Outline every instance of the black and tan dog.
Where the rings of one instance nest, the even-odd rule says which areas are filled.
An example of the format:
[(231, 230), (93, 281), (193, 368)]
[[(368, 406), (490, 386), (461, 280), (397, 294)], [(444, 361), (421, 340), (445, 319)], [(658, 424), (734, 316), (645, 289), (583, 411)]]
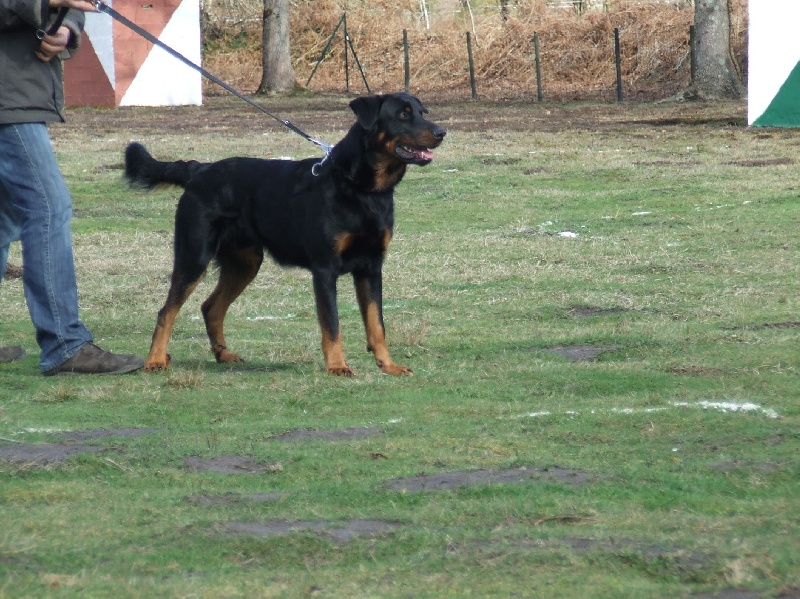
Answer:
[(330, 374), (352, 376), (343, 354), (337, 306), (337, 278), (352, 272), (358, 302), (366, 331), (367, 345), (382, 372), (394, 375), (412, 375), (411, 369), (393, 363), (386, 345), (382, 306), (382, 264), (393, 233), (394, 215), (393, 191), (411, 164), (428, 165), (446, 132), (423, 116), (427, 112), (418, 99), (404, 93), (360, 97), (349, 103), (358, 120), (321, 165), (312, 169), (319, 160), (270, 160), (236, 157), (208, 164), (191, 161), (163, 162), (155, 160), (141, 144), (131, 144), (125, 152), (125, 174), (132, 184), (150, 188), (164, 182), (185, 187), (175, 215), (174, 264), (168, 296), (158, 316), (145, 370), (167, 370), (170, 358), (166, 350), (178, 311), (203, 277), (212, 259), (219, 265), (219, 283), (201, 307), (212, 350), (218, 362), (238, 362), (242, 358), (228, 350), (222, 326), (228, 308), (260, 271), (265, 249), (280, 265), (302, 267), (311, 271), (326, 368)]

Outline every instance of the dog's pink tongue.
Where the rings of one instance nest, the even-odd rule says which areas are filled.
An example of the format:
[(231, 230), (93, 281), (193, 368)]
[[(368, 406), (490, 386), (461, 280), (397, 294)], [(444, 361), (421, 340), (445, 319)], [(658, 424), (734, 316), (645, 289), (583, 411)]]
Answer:
[(423, 150), (418, 150), (417, 153), (420, 159), (427, 160), (433, 160), (434, 155), (432, 151), (431, 151), (427, 149)]

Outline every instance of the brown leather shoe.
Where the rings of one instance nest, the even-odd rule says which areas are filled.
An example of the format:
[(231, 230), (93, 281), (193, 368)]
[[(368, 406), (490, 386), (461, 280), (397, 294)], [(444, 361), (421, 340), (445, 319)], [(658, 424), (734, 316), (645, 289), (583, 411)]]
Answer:
[(24, 358), (28, 353), (20, 346), (9, 346), (7, 347), (0, 347), (0, 363), (8, 363)]
[(115, 354), (106, 351), (91, 343), (86, 343), (74, 355), (63, 364), (44, 373), (45, 377), (62, 374), (121, 374), (133, 372), (142, 368), (144, 364), (143, 360), (136, 356)]

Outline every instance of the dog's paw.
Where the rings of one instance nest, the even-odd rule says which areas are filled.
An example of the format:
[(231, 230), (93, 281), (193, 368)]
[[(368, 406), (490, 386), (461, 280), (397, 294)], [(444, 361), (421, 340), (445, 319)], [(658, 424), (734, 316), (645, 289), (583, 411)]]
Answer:
[(382, 372), (389, 375), (396, 376), (413, 376), (413, 372), (411, 369), (404, 366), (393, 364), (383, 364), (379, 365)]
[(216, 360), (219, 363), (239, 363), (245, 361), (237, 354), (224, 350), (220, 352), (215, 354)]
[(353, 376), (353, 372), (347, 365), (339, 367), (331, 367), (327, 369), (327, 373), (333, 376), (338, 376), (351, 377)]
[(149, 372), (154, 372), (165, 371), (168, 369), (171, 357), (168, 353), (165, 357), (161, 358), (148, 357), (145, 362), (142, 370)]

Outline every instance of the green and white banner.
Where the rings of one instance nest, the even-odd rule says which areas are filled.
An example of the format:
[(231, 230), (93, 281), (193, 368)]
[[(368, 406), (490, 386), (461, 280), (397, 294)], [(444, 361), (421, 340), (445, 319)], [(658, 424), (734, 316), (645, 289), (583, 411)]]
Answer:
[(753, 126), (776, 127), (800, 127), (800, 34), (797, 29), (800, 22), (800, 0), (750, 0), (749, 5), (748, 91), (748, 123)]

